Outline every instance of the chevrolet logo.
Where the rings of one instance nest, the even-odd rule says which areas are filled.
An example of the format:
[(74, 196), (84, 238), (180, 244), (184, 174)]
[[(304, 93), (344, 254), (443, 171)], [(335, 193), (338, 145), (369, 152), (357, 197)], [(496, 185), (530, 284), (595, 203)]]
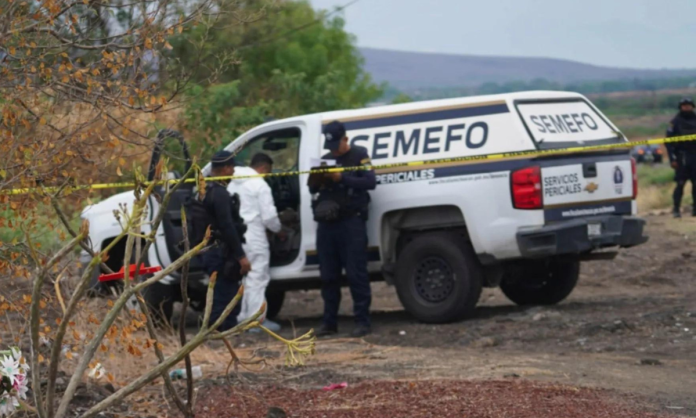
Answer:
[(595, 183), (591, 182), (587, 184), (584, 190), (585, 190), (589, 193), (592, 193), (597, 190), (599, 186)]

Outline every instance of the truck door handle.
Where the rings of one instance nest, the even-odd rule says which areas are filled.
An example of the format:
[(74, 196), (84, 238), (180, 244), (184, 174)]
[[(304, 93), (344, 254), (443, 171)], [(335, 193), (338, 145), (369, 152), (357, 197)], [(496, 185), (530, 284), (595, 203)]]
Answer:
[(597, 177), (597, 172), (596, 163), (592, 162), (590, 163), (583, 163), (583, 174), (584, 178), (593, 178)]

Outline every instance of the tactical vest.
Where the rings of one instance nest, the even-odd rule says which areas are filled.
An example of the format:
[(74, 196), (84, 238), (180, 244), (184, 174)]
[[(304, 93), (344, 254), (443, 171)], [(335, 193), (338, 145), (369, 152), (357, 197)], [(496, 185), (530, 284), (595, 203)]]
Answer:
[[(205, 204), (204, 200), (200, 200), (200, 194), (195, 192), (185, 201), (184, 206), (187, 217), (187, 223), (190, 245), (194, 246), (202, 242), (208, 227), (211, 227), (213, 239), (219, 240), (220, 236), (220, 232), (215, 229), (214, 224), (215, 214), (210, 212)], [(240, 200), (237, 193), (230, 195), (230, 207), (234, 225), (241, 243), (245, 242), (244, 237), (247, 227), (243, 219), (240, 214)], [(206, 192), (210, 192), (210, 188), (214, 186), (209, 183), (206, 187)]]

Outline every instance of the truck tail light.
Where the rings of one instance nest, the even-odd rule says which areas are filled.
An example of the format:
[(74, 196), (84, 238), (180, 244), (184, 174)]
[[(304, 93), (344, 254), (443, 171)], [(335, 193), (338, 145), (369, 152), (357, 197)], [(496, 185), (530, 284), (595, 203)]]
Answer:
[(632, 180), (633, 192), (633, 199), (636, 199), (638, 192), (638, 177), (637, 170), (636, 161), (633, 157), (632, 159), (631, 157)]
[(537, 165), (533, 167), (529, 167), (512, 172), (511, 183), (511, 188), (513, 203), (513, 207), (517, 209), (541, 209), (543, 205), (541, 178), (540, 168)]

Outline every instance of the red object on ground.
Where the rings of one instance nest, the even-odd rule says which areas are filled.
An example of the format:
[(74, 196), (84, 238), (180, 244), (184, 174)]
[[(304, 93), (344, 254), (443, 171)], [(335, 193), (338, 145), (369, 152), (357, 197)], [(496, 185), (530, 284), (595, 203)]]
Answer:
[[(101, 274), (99, 277), (99, 282), (103, 282), (116, 280), (120, 280), (124, 278), (125, 270), (123, 266), (119, 271), (114, 273), (108, 274)], [(155, 273), (162, 270), (161, 266), (150, 267), (146, 267), (142, 263), (139, 270), (139, 275), (143, 275)], [(136, 270), (136, 265), (132, 263), (129, 267), (129, 276), (132, 280)]]
[(324, 387), (323, 388), (322, 390), (326, 391), (330, 391), (338, 389), (342, 389), (347, 388), (348, 385), (347, 382), (343, 382), (343, 383), (336, 384), (332, 384)]

